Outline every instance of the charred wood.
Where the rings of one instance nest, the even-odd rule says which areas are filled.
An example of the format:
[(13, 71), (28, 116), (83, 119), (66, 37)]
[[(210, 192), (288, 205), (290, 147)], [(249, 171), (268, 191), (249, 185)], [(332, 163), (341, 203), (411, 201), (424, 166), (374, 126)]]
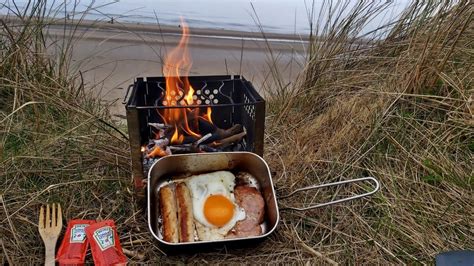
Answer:
[(212, 147), (217, 148), (224, 146), (227, 146), (227, 144), (231, 144), (240, 142), (246, 135), (246, 132), (244, 131), (242, 132), (229, 137), (216, 141), (209, 145)]

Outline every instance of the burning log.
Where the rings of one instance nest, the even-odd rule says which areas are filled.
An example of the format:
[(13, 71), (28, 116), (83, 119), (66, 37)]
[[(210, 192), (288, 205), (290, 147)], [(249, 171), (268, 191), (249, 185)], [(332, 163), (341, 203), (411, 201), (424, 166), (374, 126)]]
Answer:
[(214, 148), (207, 145), (201, 145), (200, 147), (201, 151), (206, 152), (219, 152), (220, 150)]
[(215, 142), (221, 142), (222, 140), (227, 138), (238, 134), (243, 132), (243, 128), (242, 125), (238, 124), (237, 124), (228, 129), (224, 130), (225, 129), (216, 128), (216, 130), (212, 135), (212, 136), (202, 143), (207, 144)]
[(213, 134), (211, 133), (209, 133), (207, 134), (193, 144), (197, 146), (198, 146), (202, 143), (206, 142), (207, 140), (213, 136)]
[(238, 134), (244, 131), (243, 127), (241, 124), (237, 124), (235, 125), (234, 125), (230, 128), (225, 130), (223, 129), (217, 128), (216, 132), (220, 137), (222, 139), (227, 138), (234, 135)]
[[(172, 144), (168, 137), (163, 137), (159, 139), (152, 139), (144, 150), (146, 159), (162, 157), (176, 153), (188, 153), (211, 152), (215, 152), (222, 151), (234, 145), (239, 145), (237, 149), (239, 151), (241, 147), (239, 143), (246, 136), (246, 132), (241, 125), (238, 124), (226, 130), (215, 127), (216, 131), (213, 133), (209, 133), (198, 139), (193, 136), (185, 136), (180, 144)], [(163, 124), (155, 123), (149, 123), (161, 128)], [(223, 139), (222, 136), (228, 136)], [(168, 128), (169, 131), (173, 131)]]
[(148, 123), (148, 125), (156, 129), (160, 130), (160, 129), (162, 130), (166, 130), (174, 127), (172, 127), (172, 126), (161, 123)]
[(199, 140), (199, 139), (193, 136), (185, 136), (182, 142), (182, 144), (192, 144)]
[(222, 150), (218, 149), (212, 147), (208, 145), (200, 144), (202, 145), (191, 145), (187, 144), (185, 145), (181, 145), (169, 146), (169, 147), (172, 152), (173, 153), (177, 154), (182, 153), (192, 153), (211, 152), (218, 152)]
[(201, 117), (198, 117), (198, 127), (200, 132), (204, 132), (211, 133), (215, 132), (218, 128), (213, 124), (209, 121)]
[(170, 148), (172, 152), (183, 153), (200, 152), (204, 151), (201, 144), (213, 136), (213, 134), (209, 133), (204, 136), (191, 144), (185, 143), (180, 145), (176, 145), (170, 146)]
[(186, 144), (182, 144), (184, 145), (177, 145), (169, 146), (170, 149), (172, 153), (196, 153), (201, 152), (201, 151), (198, 146), (194, 145)]
[(158, 130), (157, 137), (158, 138), (162, 138), (166, 136), (168, 137), (168, 139), (170, 138), (173, 132), (173, 128), (172, 126), (160, 123), (148, 123), (148, 125)]
[(150, 140), (147, 146), (143, 148), (144, 155), (145, 159), (152, 159), (162, 157), (176, 153), (188, 153), (215, 152), (227, 150), (235, 150), (236, 146), (239, 151), (242, 147), (239, 143), (246, 134), (245, 130), (242, 125), (237, 124), (227, 129), (223, 129), (216, 126), (212, 121), (210, 115), (210, 109), (208, 109), (208, 113), (203, 116), (199, 115), (198, 109), (191, 111), (184, 110), (189, 113), (184, 117), (188, 118), (171, 125), (164, 123), (148, 123), (149, 126), (158, 131), (155, 131), (155, 139)]
[(174, 139), (173, 137), (174, 133), (174, 130), (168, 130), (165, 136), (165, 138), (170, 139), (170, 144), (176, 145), (183, 144), (190, 144), (194, 143), (200, 139), (196, 137), (188, 135), (184, 136), (179, 136), (182, 138), (178, 139)]
[(232, 144), (240, 142), (246, 135), (246, 131), (244, 131), (242, 132), (229, 137), (222, 139), (218, 141), (213, 142), (213, 143), (209, 145), (214, 148), (220, 148), (225, 146), (226, 147), (229, 145), (227, 144)]
[(209, 121), (201, 117), (198, 118), (198, 122), (200, 132), (216, 134), (216, 138), (223, 139), (242, 132), (244, 127), (240, 124), (238, 124), (234, 125), (228, 129), (222, 129), (216, 126)]
[(162, 148), (165, 148), (169, 143), (169, 139), (167, 138), (160, 138), (162, 139), (157, 139), (153, 140), (154, 145), (158, 146)]

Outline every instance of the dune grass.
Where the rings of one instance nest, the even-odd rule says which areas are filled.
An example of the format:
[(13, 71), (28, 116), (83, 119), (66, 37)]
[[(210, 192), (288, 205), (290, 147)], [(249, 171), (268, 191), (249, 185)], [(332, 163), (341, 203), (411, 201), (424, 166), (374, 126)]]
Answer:
[[(278, 169), (277, 186), (286, 187), (289, 183), (298, 186), (369, 175), (378, 177), (382, 184), (381, 192), (371, 199), (317, 212), (302, 214), (286, 213), (292, 233), (299, 235), (303, 243), (339, 262), (345, 263), (397, 263), (431, 262), (438, 252), (454, 249), (474, 248), (472, 232), (474, 206), (472, 201), (473, 179), (473, 82), (473, 7), (466, 0), (456, 4), (444, 2), (411, 5), (390, 31), (385, 39), (366, 39), (368, 45), (359, 45), (354, 35), (360, 30), (359, 25), (371, 17), (369, 9), (362, 4), (354, 9), (352, 20), (329, 25), (322, 41), (313, 43), (307, 66), (298, 86), (294, 86), (292, 91), (282, 90), (280, 101), (269, 103), (273, 114), (266, 159), (270, 157), (272, 169)], [(318, 199), (331, 196), (333, 192), (319, 195), (308, 194), (303, 203), (307, 205)], [(377, 31), (384, 32), (386, 28), (382, 27)]]
[[(82, 84), (80, 74), (70, 67), (70, 43), (59, 44), (55, 58), (48, 55), (43, 31), (48, 24), (43, 3), (33, 2), (29, 12), (15, 12), (21, 23), (11, 23), (1, 18), (0, 43), (0, 129), (1, 235), (2, 261), (17, 265), (42, 263), (44, 249), (36, 227), (39, 205), (48, 202), (61, 202), (65, 218), (115, 219), (122, 242), (132, 262), (165, 263), (264, 263), (365, 264), (432, 263), (437, 252), (455, 249), (473, 249), (473, 167), (474, 155), (473, 78), (474, 47), (473, 6), (468, 1), (416, 3), (407, 8), (401, 18), (361, 38), (360, 31), (372, 18), (387, 8), (386, 4), (361, 3), (352, 8), (345, 18), (340, 16), (345, 2), (327, 1), (323, 9), (332, 14), (333, 20), (315, 22), (304, 70), (290, 85), (282, 81), (282, 73), (271, 63), (268, 69), (271, 82), (266, 82), (268, 105), (265, 157), (273, 171), (278, 194), (282, 196), (298, 187), (370, 175), (378, 178), (382, 185), (381, 191), (371, 198), (305, 212), (283, 211), (278, 230), (265, 241), (252, 248), (214, 250), (207, 253), (165, 257), (148, 232), (145, 215), (136, 204), (131, 179), (128, 142), (121, 129), (110, 117), (107, 108)], [(365, 186), (352, 186), (303, 194), (280, 202), (282, 206), (303, 206), (367, 190)], [(279, 60), (269, 51), (269, 62)]]

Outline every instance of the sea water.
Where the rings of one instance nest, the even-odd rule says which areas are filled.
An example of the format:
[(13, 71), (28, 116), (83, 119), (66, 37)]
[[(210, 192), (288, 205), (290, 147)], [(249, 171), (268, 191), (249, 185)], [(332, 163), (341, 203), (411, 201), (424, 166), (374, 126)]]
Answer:
[[(235, 30), (250, 32), (260, 31), (290, 34), (310, 34), (310, 20), (315, 26), (318, 21), (322, 22), (327, 21), (329, 5), (333, 8), (343, 9), (343, 14), (348, 13), (351, 8), (359, 2), (358, 0), (346, 1), (314, 0), (131, 0), (59, 1), (45, 1), (49, 9), (50, 16), (77, 19), (83, 16), (87, 19), (139, 23), (148, 24), (179, 25), (181, 16), (185, 18), (190, 27)], [(409, 4), (410, 0), (398, 0), (394, 1), (373, 1), (373, 5), (380, 5), (387, 2), (391, 2), (390, 6), (365, 26), (361, 34), (369, 32), (400, 15), (401, 11)], [(5, 14), (15, 9), (13, 1), (20, 10), (27, 7), (28, 0), (4, 0), (0, 0), (0, 14)], [(343, 6), (343, 2), (348, 2), (348, 6)]]

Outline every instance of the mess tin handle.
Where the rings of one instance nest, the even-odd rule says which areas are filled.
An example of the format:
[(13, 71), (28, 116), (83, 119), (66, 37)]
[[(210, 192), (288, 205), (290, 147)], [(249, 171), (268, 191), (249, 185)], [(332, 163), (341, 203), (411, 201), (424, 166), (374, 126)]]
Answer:
[(128, 86), (126, 93), (122, 102), (122, 104), (126, 104), (127, 102), (127, 100), (130, 90), (134, 85), (135, 84), (132, 84)]
[(292, 192), (287, 195), (279, 198), (281, 199), (290, 197), (299, 192), (304, 191), (315, 189), (346, 184), (353, 183), (361, 182), (369, 180), (375, 183), (374, 189), (368, 192), (361, 194), (332, 201), (327, 202), (307, 207), (302, 208), (292, 207), (285, 207), (281, 209), (289, 209), (299, 211), (303, 211), (317, 208), (330, 205), (353, 200), (371, 195), (375, 193), (379, 190), (380, 186), (379, 182), (373, 177), (364, 177), (350, 180), (346, 180), (337, 182), (329, 183), (318, 185), (310, 186), (298, 189)]

